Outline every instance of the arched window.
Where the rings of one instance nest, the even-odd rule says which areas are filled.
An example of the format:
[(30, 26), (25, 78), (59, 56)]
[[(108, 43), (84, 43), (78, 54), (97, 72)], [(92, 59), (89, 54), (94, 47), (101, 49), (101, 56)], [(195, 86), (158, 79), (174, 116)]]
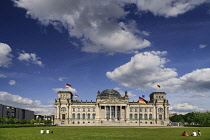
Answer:
[(88, 113), (88, 119), (90, 119), (90, 113)]
[(85, 113), (82, 114), (82, 119), (85, 119)]
[(163, 109), (162, 108), (158, 108), (158, 112), (163, 112)]
[(95, 119), (96, 114), (92, 114), (92, 118)]
[(136, 120), (138, 120), (138, 115), (136, 113), (134, 116), (135, 121)]
[(66, 109), (67, 108), (63, 107), (62, 106), (61, 111), (66, 111)]
[(132, 120), (133, 119), (133, 115), (131, 113), (130, 115), (130, 120)]
[(80, 119), (80, 113), (77, 114), (77, 119)]
[(142, 114), (139, 114), (139, 115), (140, 120), (144, 119), (142, 118)]
[(148, 120), (148, 115), (146, 114), (144, 114), (144, 119), (147, 120)]
[(72, 114), (72, 119), (75, 119), (75, 113)]
[(149, 120), (152, 120), (152, 114), (149, 114)]

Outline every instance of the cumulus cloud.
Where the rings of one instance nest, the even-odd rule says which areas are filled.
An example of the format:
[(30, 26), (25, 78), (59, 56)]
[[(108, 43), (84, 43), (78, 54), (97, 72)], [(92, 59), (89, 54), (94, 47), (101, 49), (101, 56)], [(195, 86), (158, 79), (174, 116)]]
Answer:
[[(76, 37), (81, 39), (83, 46), (82, 51), (91, 52), (99, 52), (112, 53), (119, 52), (123, 53), (132, 52), (133, 50), (142, 49), (150, 46), (150, 42), (142, 37), (141, 36), (141, 31), (134, 27), (133, 21), (126, 23), (117, 21), (122, 18), (126, 15), (126, 11), (124, 11), (123, 6), (117, 0), (103, 1), (93, 0), (89, 1), (85, 0), (76, 0), (63, 1), (51, 0), (39, 1), (17, 0), (13, 0), (16, 6), (22, 8), (26, 9), (28, 17), (39, 20), (43, 25), (47, 25), (51, 24), (57, 29), (64, 27), (64, 28), (68, 30), (71, 37)], [(130, 24), (132, 24), (132, 29), (130, 25)], [(147, 32), (143, 32), (144, 35)]]
[(6, 78), (6, 76), (2, 74), (0, 74), (0, 78)]
[(145, 11), (149, 11), (155, 15), (167, 17), (176, 16), (187, 12), (193, 9), (197, 6), (207, 2), (209, 2), (209, 0), (136, 0), (129, 0), (130, 2), (135, 3), (140, 10)]
[(9, 85), (15, 85), (16, 83), (16, 81), (14, 80), (10, 80), (9, 83)]
[(54, 88), (53, 91), (57, 93), (57, 92), (62, 91), (71, 91), (73, 93), (77, 93), (76, 89), (72, 88)]
[(11, 55), (12, 50), (10, 46), (4, 43), (0, 43), (0, 67), (8, 67), (11, 63), (12, 57), (12, 53)]
[(145, 89), (156, 88), (156, 86), (158, 82), (167, 80), (177, 76), (177, 74), (174, 69), (168, 68), (164, 68), (164, 64), (168, 61), (166, 58), (160, 56), (167, 54), (166, 53), (168, 52), (157, 52), (153, 51), (151, 52), (146, 52), (137, 54), (133, 57), (131, 58), (130, 62), (127, 63), (115, 69), (114, 71), (106, 73), (107, 77), (115, 81), (119, 82), (124, 86), (129, 87), (133, 87), (139, 89)]
[(119, 19), (123, 19), (127, 13), (123, 7), (127, 4), (133, 3), (136, 4), (140, 12), (145, 11), (149, 11), (155, 15), (167, 17), (176, 16), (184, 13), (194, 8), (199, 5), (204, 3), (209, 0), (184, 0), (180, 1), (176, 0), (121, 0), (111, 0), (107, 1), (97, 0), (70, 0), (66, 1), (62, 0), (61, 1), (53, 0), (36, 1), (22, 0), (13, 0), (16, 7), (18, 7), (26, 9), (26, 14), (27, 16), (37, 20), (41, 23), (46, 26), (50, 24), (60, 31), (64, 28), (69, 31), (69, 35), (72, 37), (76, 37), (80, 39), (83, 45), (82, 50), (88, 52), (104, 52), (110, 54), (118, 52), (123, 53), (132, 52), (136, 50), (142, 49), (151, 45), (151, 44), (148, 40), (144, 39), (142, 35), (150, 35), (145, 31), (141, 31), (135, 27), (135, 23), (132, 19), (130, 22), (119, 22)]
[(0, 100), (1, 104), (7, 105), (9, 106), (18, 107), (23, 109), (27, 109), (30, 110), (35, 111), (35, 114), (54, 114), (54, 106), (52, 105), (42, 105), (40, 101), (38, 100), (32, 100), (28, 98), (24, 98), (18, 95), (14, 95), (7, 92), (1, 91), (0, 92)]
[(58, 79), (59, 81), (63, 81), (69, 79), (66, 77), (59, 77)]
[(23, 61), (30, 62), (34, 64), (36, 64), (40, 66), (43, 66), (42, 62), (39, 60), (42, 58), (36, 57), (38, 56), (34, 53), (26, 53), (24, 50), (21, 54), (20, 52), (19, 55), (18, 60)]
[(167, 58), (163, 57), (166, 53), (167, 52), (157, 52), (151, 51), (153, 52), (146, 52), (137, 54), (133, 57), (131, 58), (130, 62), (127, 63), (115, 69), (111, 72), (107, 72), (106, 75), (109, 78), (122, 84), (123, 86), (128, 87), (132, 87), (143, 90), (151, 89), (155, 89), (157, 84), (159, 84), (164, 91), (175, 92), (181, 92), (185, 93), (190, 92), (205, 92), (210, 91), (210, 68), (206, 68), (194, 70), (193, 72), (189, 73), (186, 74), (181, 77), (177, 77), (178, 75), (175, 69), (171, 68), (165, 68), (165, 64), (169, 61)]
[(201, 44), (200, 43), (199, 48), (203, 49), (202, 48), (208, 47), (206, 46), (208, 45)]
[(183, 103), (181, 104), (177, 104), (169, 108), (170, 111), (173, 112), (180, 112), (185, 113), (197, 111), (201, 111), (203, 109), (200, 109), (196, 106), (191, 105), (187, 103)]

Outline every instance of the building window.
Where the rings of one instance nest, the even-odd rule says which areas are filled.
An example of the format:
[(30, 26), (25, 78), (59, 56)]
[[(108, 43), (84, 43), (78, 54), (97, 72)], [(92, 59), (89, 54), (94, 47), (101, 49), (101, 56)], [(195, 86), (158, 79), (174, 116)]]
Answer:
[(142, 112), (142, 108), (140, 108), (139, 111)]
[(158, 108), (158, 112), (163, 112), (163, 109), (162, 108)]
[(146, 114), (144, 114), (144, 119), (147, 120), (148, 120), (148, 115)]
[(78, 108), (78, 111), (80, 111), (80, 108)]
[(75, 113), (72, 114), (72, 119), (75, 119)]
[(105, 109), (105, 106), (101, 106), (101, 109)]
[(96, 114), (92, 114), (92, 118), (95, 119)]
[(90, 108), (88, 108), (88, 112), (90, 112)]
[(75, 108), (73, 108), (72, 111), (75, 112)]
[(130, 120), (132, 120), (133, 119), (133, 115), (131, 113), (130, 115)]
[(83, 108), (83, 112), (85, 112), (85, 108)]
[(61, 111), (66, 111), (66, 109), (67, 108), (63, 107), (62, 106)]
[(77, 114), (77, 119), (80, 119), (80, 113)]
[(151, 107), (150, 109), (149, 109), (151, 113), (152, 111)]
[(85, 119), (85, 113), (82, 114), (82, 119)]
[(152, 114), (149, 114), (149, 120), (152, 120)]
[(60, 98), (62, 98), (62, 95), (60, 95)]
[(162, 120), (162, 115), (159, 115), (159, 120)]
[(65, 119), (65, 114), (62, 114), (62, 119)]
[(95, 108), (93, 108), (93, 112), (95, 112)]
[(142, 118), (142, 114), (139, 114), (139, 115), (140, 120), (144, 119)]
[(138, 120), (138, 115), (136, 113), (134, 116), (135, 121), (136, 120)]
[(145, 112), (147, 112), (147, 109), (145, 109)]
[(132, 112), (132, 108), (130, 108), (130, 112)]
[(135, 108), (135, 112), (137, 112), (137, 108)]
[(90, 119), (90, 113), (88, 113), (88, 119)]

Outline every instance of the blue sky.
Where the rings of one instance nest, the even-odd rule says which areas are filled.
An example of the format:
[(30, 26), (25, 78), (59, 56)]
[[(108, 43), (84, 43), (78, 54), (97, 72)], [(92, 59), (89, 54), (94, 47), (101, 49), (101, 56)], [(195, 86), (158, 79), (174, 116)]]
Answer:
[[(106, 89), (116, 89), (123, 95), (126, 90), (129, 94), (130, 101), (137, 100), (138, 96), (145, 95), (147, 100), (149, 100), (149, 94), (157, 91), (166, 92), (170, 104), (170, 112), (185, 113), (195, 111), (209, 111), (210, 85), (210, 1), (208, 0), (185, 0), (181, 1), (171, 0), (131, 0), (127, 1), (111, 0), (110, 1), (80, 0), (59, 1), (53, 0), (34, 1), (30, 0), (2, 0), (0, 4), (0, 103), (29, 109), (34, 111), (39, 114), (52, 114), (54, 101), (57, 97), (57, 91), (62, 90), (70, 90), (75, 94), (79, 95), (78, 100), (95, 100), (98, 90), (101, 92)], [(73, 88), (69, 89), (65, 88), (65, 83), (71, 84)], [(155, 88), (158, 83), (162, 87), (159, 89)]]

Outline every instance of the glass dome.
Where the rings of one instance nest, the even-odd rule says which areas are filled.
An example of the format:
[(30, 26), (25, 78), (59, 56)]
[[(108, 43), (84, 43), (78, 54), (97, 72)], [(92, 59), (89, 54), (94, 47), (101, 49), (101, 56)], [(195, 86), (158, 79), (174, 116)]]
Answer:
[(101, 91), (101, 97), (106, 98), (111, 97), (115, 97), (120, 98), (121, 96), (119, 92), (113, 89), (106, 89), (108, 90), (104, 90), (102, 93)]

